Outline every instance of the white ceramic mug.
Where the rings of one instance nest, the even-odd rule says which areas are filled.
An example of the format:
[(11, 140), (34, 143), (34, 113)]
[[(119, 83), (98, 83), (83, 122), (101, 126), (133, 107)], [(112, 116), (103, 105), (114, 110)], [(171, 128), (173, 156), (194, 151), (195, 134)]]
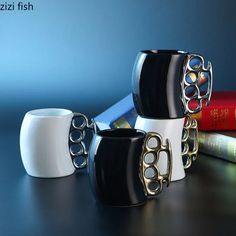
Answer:
[[(20, 133), (20, 148), (22, 161), (26, 171), (31, 176), (45, 178), (51, 178), (67, 176), (73, 174), (76, 168), (82, 168), (86, 166), (87, 160), (87, 152), (83, 140), (85, 136), (85, 129), (94, 129), (94, 123), (89, 124), (86, 116), (80, 113), (74, 113), (70, 110), (53, 108), (48, 108), (46, 109), (38, 109), (27, 112), (23, 120)], [(73, 161), (76, 156), (83, 156), (85, 160), (79, 165), (75, 165), (77, 164)], [(83, 122), (78, 126), (76, 125), (75, 120), (76, 116), (82, 118)], [(79, 151), (75, 152), (71, 149), (71, 144), (79, 145)], [(72, 133), (75, 129), (80, 133), (79, 138), (73, 138)]]
[[(160, 134), (164, 140), (169, 138), (171, 145), (173, 158), (172, 163), (172, 168), (171, 181), (182, 180), (185, 176), (185, 169), (191, 166), (192, 161), (196, 160), (198, 151), (198, 147), (197, 134), (198, 132), (197, 127), (197, 123), (195, 119), (191, 119), (189, 115), (187, 118), (165, 119), (149, 119), (138, 116), (136, 121), (135, 128), (143, 130), (147, 132), (156, 132)], [(159, 169), (161, 174), (165, 174), (167, 166), (166, 162), (164, 158), (160, 158), (157, 164), (158, 169)], [(189, 135), (190, 129), (195, 136), (192, 137)], [(183, 163), (183, 156), (186, 160), (186, 163)], [(189, 141), (193, 143), (192, 145), (189, 145)], [(188, 140), (192, 138), (192, 141)], [(182, 151), (182, 146), (184, 148)]]

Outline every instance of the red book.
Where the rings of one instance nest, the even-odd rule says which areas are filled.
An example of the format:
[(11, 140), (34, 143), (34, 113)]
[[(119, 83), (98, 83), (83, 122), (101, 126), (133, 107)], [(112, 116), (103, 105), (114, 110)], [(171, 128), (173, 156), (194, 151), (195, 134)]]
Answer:
[(209, 106), (207, 107), (204, 105), (201, 111), (198, 113), (192, 115), (193, 118), (197, 119), (198, 123), (199, 130), (236, 130), (236, 91), (224, 91), (220, 92), (213, 92)]

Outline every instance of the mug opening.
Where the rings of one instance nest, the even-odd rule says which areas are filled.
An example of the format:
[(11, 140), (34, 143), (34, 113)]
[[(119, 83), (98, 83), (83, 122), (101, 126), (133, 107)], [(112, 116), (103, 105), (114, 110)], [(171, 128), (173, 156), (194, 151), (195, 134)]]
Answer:
[(72, 113), (72, 111), (66, 109), (54, 108), (47, 108), (45, 109), (38, 109), (27, 112), (27, 114), (34, 116), (53, 117), (57, 117), (66, 116)]
[(125, 138), (142, 138), (144, 137), (146, 133), (144, 131), (135, 129), (125, 128), (120, 128), (116, 129), (109, 129), (96, 132), (98, 133), (96, 134), (104, 138), (112, 138), (116, 139)]
[(179, 50), (167, 50), (163, 49), (161, 50), (157, 50), (153, 49), (155, 50), (144, 50), (140, 52), (151, 55), (176, 55), (187, 54), (187, 52)]

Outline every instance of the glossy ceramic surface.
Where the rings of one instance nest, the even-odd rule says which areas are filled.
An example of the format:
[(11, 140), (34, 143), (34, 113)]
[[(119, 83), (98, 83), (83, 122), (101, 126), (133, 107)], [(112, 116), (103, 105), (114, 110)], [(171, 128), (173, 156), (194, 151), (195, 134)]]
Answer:
[(129, 129), (116, 129), (112, 130), (108, 130), (100, 131), (96, 134), (94, 136), (90, 146), (88, 169), (91, 186), (96, 198), (106, 204), (116, 206), (129, 206), (143, 203), (147, 198), (144, 191), (139, 172), (140, 168), (140, 160), (142, 152), (142, 148), (145, 137), (145, 132), (139, 130)]
[(183, 74), (183, 66), (188, 54), (185, 52), (173, 50), (150, 50), (146, 51), (141, 51), (137, 56), (133, 70), (132, 81), (132, 90), (134, 103), (138, 114), (143, 117), (157, 119), (179, 118), (184, 117), (184, 110), (181, 98), (182, 95), (181, 90), (181, 81)]
[(20, 148), (22, 161), (26, 171), (30, 175), (35, 177), (48, 178), (62, 177), (73, 174), (75, 170), (72, 162), (68, 144), (70, 125), (71, 127), (71, 121), (73, 117), (73, 112), (65, 109), (55, 109), (40, 109), (27, 112), (22, 123), (20, 134)]
[[(140, 116), (138, 116), (136, 121), (135, 128), (138, 129), (144, 130), (146, 132), (156, 132), (160, 134), (163, 138), (164, 140), (168, 138), (170, 141), (172, 150), (173, 158), (172, 168), (171, 181), (176, 181), (184, 178), (185, 177), (185, 173), (182, 158), (181, 150), (182, 144), (182, 134), (184, 123), (184, 119), (186, 118), (172, 119), (147, 119)], [(161, 173), (166, 173), (167, 167), (167, 163), (165, 159), (165, 158), (160, 157), (157, 166)]]

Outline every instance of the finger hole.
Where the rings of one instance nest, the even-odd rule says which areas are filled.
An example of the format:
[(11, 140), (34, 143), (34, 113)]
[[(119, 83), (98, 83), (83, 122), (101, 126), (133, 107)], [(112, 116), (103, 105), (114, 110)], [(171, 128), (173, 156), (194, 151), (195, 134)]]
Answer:
[(186, 116), (184, 122), (184, 126), (185, 128), (189, 128), (191, 125), (191, 117), (190, 116)]
[(153, 181), (149, 183), (148, 186), (149, 190), (153, 191), (154, 192), (158, 191), (160, 188), (160, 183), (157, 181)]
[(78, 156), (74, 158), (73, 161), (74, 166), (79, 169), (84, 168), (86, 165), (87, 164), (86, 159), (84, 156)]
[(168, 160), (168, 156), (166, 152), (167, 151), (161, 151), (159, 154), (159, 158), (157, 164), (158, 167), (161, 175), (167, 174), (168, 170), (168, 164), (169, 166)]
[(147, 142), (147, 146), (152, 149), (156, 149), (156, 148), (160, 147), (161, 143), (161, 141), (156, 137), (150, 137)]
[(208, 82), (210, 77), (208, 72), (200, 72), (199, 75), (199, 79), (198, 84), (200, 92), (201, 97), (202, 96), (205, 96), (208, 92), (208, 90), (209, 82)]
[(185, 88), (185, 95), (189, 98), (191, 98), (197, 95), (197, 88), (195, 86), (191, 85), (186, 87)]
[(184, 168), (188, 168), (191, 164), (190, 156), (188, 155), (183, 155), (182, 157)]
[(78, 143), (82, 140), (84, 139), (85, 135), (84, 131), (78, 130), (73, 130), (70, 134), (70, 141), (74, 143)]
[(197, 135), (196, 130), (192, 130), (192, 128), (189, 132), (188, 143), (191, 150), (193, 150), (195, 145), (196, 145), (197, 141)]
[(202, 64), (202, 59), (200, 57), (196, 56), (195, 56), (191, 58), (189, 62), (189, 67), (194, 70), (197, 70), (201, 68)]
[(205, 84), (210, 80), (210, 76), (208, 72), (204, 71), (203, 71), (199, 73), (198, 80), (198, 85), (201, 86), (204, 84)]
[(80, 143), (78, 144), (74, 144), (70, 146), (70, 154), (73, 156), (78, 156), (83, 154), (84, 152), (84, 146)]
[(144, 176), (148, 179), (152, 179), (156, 176), (157, 172), (156, 169), (152, 168), (154, 167), (149, 167), (147, 168), (146, 168), (144, 172)]
[(187, 163), (188, 161), (188, 156), (187, 155), (184, 155), (182, 156), (183, 162), (184, 167)]
[(144, 158), (145, 163), (148, 164), (153, 164), (154, 163), (156, 159), (156, 155), (154, 153), (150, 152), (146, 154)]
[(190, 72), (186, 75), (185, 80), (186, 82), (190, 84), (194, 84), (196, 82), (198, 77), (196, 73), (192, 72)]
[(77, 116), (73, 118), (72, 124), (75, 129), (84, 129), (82, 128), (86, 127), (86, 121), (85, 116), (84, 118), (81, 114), (81, 116)]
[(183, 142), (182, 145), (182, 154), (186, 154), (189, 150), (189, 146), (187, 142)]
[(186, 140), (187, 139), (189, 134), (188, 135), (188, 131), (185, 129), (183, 129), (182, 134), (182, 140)]
[(195, 111), (199, 109), (201, 105), (200, 101), (196, 99), (194, 99), (189, 101), (188, 102), (188, 107), (193, 111)]

